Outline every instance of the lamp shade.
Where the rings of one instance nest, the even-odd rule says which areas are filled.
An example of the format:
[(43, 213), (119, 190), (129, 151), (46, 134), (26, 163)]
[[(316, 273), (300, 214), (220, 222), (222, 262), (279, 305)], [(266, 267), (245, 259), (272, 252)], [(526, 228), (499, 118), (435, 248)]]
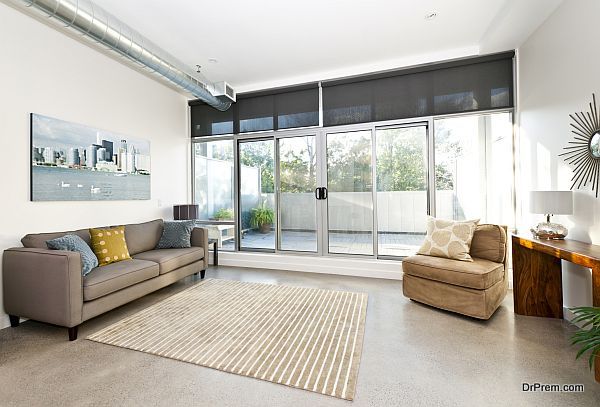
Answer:
[(199, 205), (195, 204), (185, 204), (181, 205), (173, 205), (173, 214), (174, 220), (192, 220), (198, 218), (199, 209)]
[(530, 191), (530, 212), (536, 214), (567, 215), (573, 213), (573, 204), (572, 191)]

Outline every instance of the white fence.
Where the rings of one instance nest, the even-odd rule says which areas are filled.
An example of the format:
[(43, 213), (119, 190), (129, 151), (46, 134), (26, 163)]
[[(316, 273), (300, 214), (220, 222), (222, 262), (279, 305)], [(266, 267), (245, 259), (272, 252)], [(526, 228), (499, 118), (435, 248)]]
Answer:
[[(422, 233), (426, 232), (427, 193), (423, 191), (394, 191), (390, 192), (379, 192), (377, 196), (378, 206), (377, 210), (378, 228), (380, 232), (413, 233)], [(373, 229), (373, 212), (372, 194), (368, 192), (330, 192), (328, 198), (328, 215), (329, 229), (334, 230), (365, 231)], [(282, 193), (281, 198), (281, 216), (282, 228), (288, 230), (316, 230), (316, 201), (313, 193)], [(456, 199), (453, 191), (438, 191), (436, 195), (437, 205), (437, 217), (451, 219), (455, 213), (460, 213), (460, 206)], [(268, 205), (274, 208), (274, 194), (262, 194)]]

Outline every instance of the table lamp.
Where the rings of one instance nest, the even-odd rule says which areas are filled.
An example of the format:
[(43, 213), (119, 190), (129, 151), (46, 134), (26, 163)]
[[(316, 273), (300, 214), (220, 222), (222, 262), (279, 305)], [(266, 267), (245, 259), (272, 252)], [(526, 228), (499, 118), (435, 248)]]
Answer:
[(536, 214), (542, 214), (546, 215), (546, 222), (538, 223), (536, 227), (531, 229), (532, 234), (539, 239), (545, 239), (549, 240), (564, 239), (568, 233), (568, 229), (564, 226), (560, 224), (551, 222), (551, 216), (560, 214), (563, 215), (573, 214), (573, 204), (572, 191), (530, 191), (530, 212)]

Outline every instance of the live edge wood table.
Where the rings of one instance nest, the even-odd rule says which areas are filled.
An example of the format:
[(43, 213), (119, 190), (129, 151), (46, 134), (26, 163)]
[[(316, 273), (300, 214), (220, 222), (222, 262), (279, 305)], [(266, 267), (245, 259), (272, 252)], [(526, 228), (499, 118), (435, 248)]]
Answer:
[[(561, 259), (592, 269), (592, 283), (593, 307), (600, 307), (600, 246), (573, 240), (541, 240), (513, 235), (512, 239), (514, 312), (521, 315), (554, 318), (563, 318), (563, 307)], [(600, 383), (600, 356), (596, 356), (595, 364), (595, 380)]]

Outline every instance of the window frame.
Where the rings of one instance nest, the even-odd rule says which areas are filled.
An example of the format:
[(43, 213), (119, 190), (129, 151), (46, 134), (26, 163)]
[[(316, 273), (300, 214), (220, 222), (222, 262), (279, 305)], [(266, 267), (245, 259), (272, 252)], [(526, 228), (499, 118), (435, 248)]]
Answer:
[[(374, 230), (373, 237), (375, 245), (373, 255), (329, 253), (320, 246), (317, 252), (308, 252), (284, 250), (261, 249), (241, 248), (241, 230), (238, 225), (239, 219), (239, 142), (255, 140), (273, 140), (276, 146), (278, 138), (298, 136), (304, 134), (313, 133), (317, 135), (317, 145), (323, 140), (326, 133), (335, 133), (362, 130), (370, 130), (374, 133), (378, 129), (388, 127), (399, 127), (427, 124), (428, 172), (428, 214), (436, 217), (435, 164), (435, 120), (465, 116), (475, 116), (498, 113), (510, 113), (512, 121), (512, 147), (513, 153), (511, 158), (513, 165), (512, 186), (513, 221), (515, 217), (516, 212), (515, 181), (515, 133), (514, 129), (515, 113), (515, 108), (504, 108), (473, 112), (464, 112), (442, 115), (437, 115), (415, 118), (325, 127), (321, 126), (313, 126), (304, 128), (275, 130), (258, 132), (215, 136), (196, 137), (191, 139), (191, 149), (192, 163), (191, 168), (192, 200), (195, 201), (195, 181), (194, 169), (195, 143), (223, 140), (232, 140), (234, 151), (234, 222), (224, 220), (223, 224), (234, 224), (236, 228), (235, 252), (245, 252), (264, 253), (288, 255), (338, 257), (345, 258), (368, 258), (401, 261), (403, 257), (383, 255), (378, 254), (377, 242), (378, 234)], [(374, 222), (377, 222), (377, 206), (376, 188), (373, 188)], [(322, 226), (321, 241), (323, 246), (327, 244), (327, 239), (323, 238), (327, 225), (326, 221)], [(373, 162), (373, 185), (376, 185), (376, 161)], [(200, 224), (216, 224), (217, 222), (203, 222), (199, 221)], [(515, 225), (508, 225), (510, 229), (514, 229)], [(374, 160), (376, 151), (372, 150)], [(279, 208), (275, 208), (278, 216)], [(372, 143), (376, 142), (375, 136)], [(318, 223), (322, 218), (318, 217)]]

